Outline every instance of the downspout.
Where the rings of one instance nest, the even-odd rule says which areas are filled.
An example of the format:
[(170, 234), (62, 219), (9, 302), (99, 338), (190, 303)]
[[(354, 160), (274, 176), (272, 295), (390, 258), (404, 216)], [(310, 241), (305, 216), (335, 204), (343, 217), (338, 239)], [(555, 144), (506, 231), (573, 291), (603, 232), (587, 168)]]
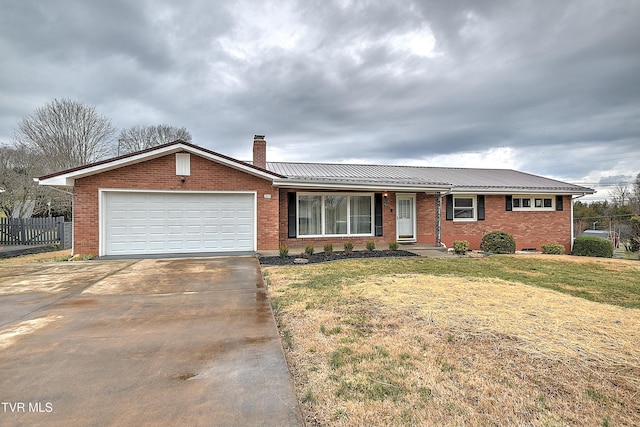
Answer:
[(439, 192), (435, 192), (436, 198), (436, 240), (435, 244), (437, 248), (442, 246), (441, 233), (441, 216), (442, 198), (452, 193), (453, 189), (451, 187), (447, 192), (443, 194)]
[(577, 196), (579, 197), (572, 197), (571, 199), (570, 218), (570, 222), (571, 244), (571, 253), (573, 250), (573, 246), (575, 238), (574, 233), (575, 232), (574, 227), (574, 208), (573, 210), (574, 201), (586, 195), (586, 193), (582, 193), (584, 194)]

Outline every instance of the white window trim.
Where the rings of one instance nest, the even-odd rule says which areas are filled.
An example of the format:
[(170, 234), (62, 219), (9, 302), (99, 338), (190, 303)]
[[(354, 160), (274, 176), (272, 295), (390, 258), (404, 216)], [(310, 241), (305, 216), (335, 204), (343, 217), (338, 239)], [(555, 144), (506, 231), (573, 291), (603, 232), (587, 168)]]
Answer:
[[(296, 238), (311, 238), (334, 237), (361, 237), (374, 236), (375, 224), (375, 193), (355, 193), (333, 192), (301, 192), (296, 194)], [(347, 234), (325, 234), (325, 196), (347, 196)], [(301, 235), (299, 230), (300, 224), (300, 216), (299, 201), (301, 196), (322, 196), (321, 215), (321, 228), (322, 234), (306, 235)], [(353, 196), (369, 196), (371, 199), (371, 229), (370, 233), (358, 234), (354, 234), (350, 233), (351, 225), (351, 207), (350, 198)]]
[[(512, 195), (512, 211), (555, 211), (555, 197), (546, 195), (534, 195), (529, 194), (525, 195)], [(513, 199), (530, 199), (530, 207), (515, 207), (513, 204)], [(543, 206), (541, 207), (535, 207), (535, 199), (541, 199)], [(544, 199), (551, 199), (551, 207), (544, 207)]]
[[(477, 222), (477, 195), (468, 195), (460, 194), (458, 195), (453, 195), (453, 205), (452, 207), (453, 211), (452, 213), (454, 222)], [(456, 198), (462, 198), (466, 199), (471, 198), (472, 200), (472, 204), (473, 218), (456, 218), (455, 215), (456, 206), (455, 204)]]

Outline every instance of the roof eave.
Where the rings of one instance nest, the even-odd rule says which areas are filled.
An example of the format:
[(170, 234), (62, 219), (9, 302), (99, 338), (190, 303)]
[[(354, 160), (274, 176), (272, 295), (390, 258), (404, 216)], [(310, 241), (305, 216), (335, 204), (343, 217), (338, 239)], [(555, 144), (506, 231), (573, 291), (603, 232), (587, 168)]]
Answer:
[(424, 185), (408, 184), (386, 183), (357, 183), (323, 182), (302, 180), (280, 179), (273, 180), (273, 185), (277, 187), (284, 188), (319, 190), (317, 189), (331, 190), (386, 191), (421, 192), (428, 192), (449, 191), (452, 186), (446, 185)]
[(452, 194), (487, 194), (504, 195), (521, 194), (525, 195), (530, 194), (544, 194), (567, 195), (579, 195), (594, 194), (595, 190), (587, 188), (579, 188), (563, 189), (551, 188), (547, 189), (522, 187), (500, 188), (489, 188), (467, 187), (453, 187)]
[(186, 152), (203, 157), (232, 168), (267, 180), (271, 180), (282, 176), (240, 161), (225, 157), (211, 151), (203, 149), (194, 145), (182, 142), (162, 145), (153, 150), (146, 150), (142, 152), (126, 156), (117, 157), (110, 160), (100, 162), (82, 167), (71, 169), (66, 172), (44, 176), (39, 178), (39, 184), (47, 186), (74, 186), (76, 178), (78, 179), (161, 157), (171, 154), (181, 152)]

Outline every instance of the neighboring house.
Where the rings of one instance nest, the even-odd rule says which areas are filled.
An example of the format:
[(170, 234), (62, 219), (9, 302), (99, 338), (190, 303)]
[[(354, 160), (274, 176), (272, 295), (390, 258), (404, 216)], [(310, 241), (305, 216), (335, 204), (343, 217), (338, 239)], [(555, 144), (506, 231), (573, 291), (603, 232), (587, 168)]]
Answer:
[(478, 249), (483, 235), (500, 229), (513, 235), (518, 249), (540, 248), (544, 243), (560, 243), (570, 252), (572, 241), (572, 197), (594, 193), (592, 189), (512, 170), (369, 165), (267, 162), (264, 136), (254, 137), (253, 162), (244, 162), (189, 143), (178, 141), (41, 177), (40, 184), (73, 187), (74, 254), (113, 255), (277, 250), (281, 244), (293, 246), (331, 242), (338, 248), (348, 239), (359, 245), (373, 239), (382, 248), (392, 241), (452, 246), (454, 240), (468, 240), (472, 249)]

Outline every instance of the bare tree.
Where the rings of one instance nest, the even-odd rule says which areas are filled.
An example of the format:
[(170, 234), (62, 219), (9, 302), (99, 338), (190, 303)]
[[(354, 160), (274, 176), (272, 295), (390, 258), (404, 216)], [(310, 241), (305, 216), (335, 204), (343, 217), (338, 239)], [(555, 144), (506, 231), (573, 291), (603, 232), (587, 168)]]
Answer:
[(33, 181), (33, 177), (41, 176), (44, 171), (44, 160), (29, 152), (24, 148), (18, 147), (0, 146), (0, 186), (4, 191), (0, 192), (0, 211), (9, 217), (50, 216), (64, 215), (70, 217), (71, 195), (64, 192), (45, 187), (39, 186)]
[(112, 138), (115, 133), (115, 129), (112, 125), (110, 119), (98, 114), (93, 107), (67, 99), (58, 100), (54, 100), (39, 108), (31, 115), (25, 117), (21, 120), (15, 133), (16, 145), (24, 148), (33, 154), (41, 156), (45, 160), (46, 172), (52, 172), (86, 164), (102, 159), (112, 153)]
[(633, 184), (632, 194), (631, 199), (631, 206), (635, 214), (640, 216), (640, 173), (638, 173)]
[(613, 190), (612, 193), (613, 202), (615, 206), (623, 206), (627, 205), (631, 197), (631, 192), (626, 184), (618, 183)]
[(122, 131), (118, 139), (118, 154), (124, 154), (138, 151), (177, 140), (181, 140), (187, 142), (191, 142), (192, 138), (190, 134), (185, 127), (179, 128), (167, 125), (157, 125), (153, 126), (134, 126)]

